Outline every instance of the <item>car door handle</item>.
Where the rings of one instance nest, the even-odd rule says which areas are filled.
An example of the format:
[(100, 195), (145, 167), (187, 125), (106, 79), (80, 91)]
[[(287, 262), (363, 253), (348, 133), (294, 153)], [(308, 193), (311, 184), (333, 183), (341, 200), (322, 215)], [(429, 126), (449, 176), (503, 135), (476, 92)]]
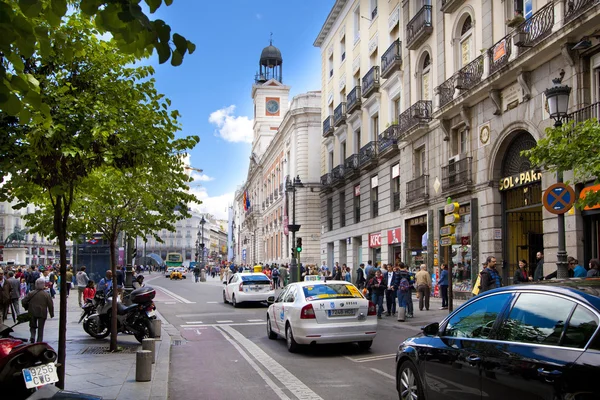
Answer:
[(560, 377), (562, 374), (562, 372), (558, 370), (552, 370), (550, 371), (543, 368), (539, 368), (537, 371), (539, 376), (546, 377), (544, 378), (554, 379)]
[(466, 357), (466, 361), (470, 364), (473, 364), (481, 361), (481, 358), (479, 356), (473, 355), (471, 355)]

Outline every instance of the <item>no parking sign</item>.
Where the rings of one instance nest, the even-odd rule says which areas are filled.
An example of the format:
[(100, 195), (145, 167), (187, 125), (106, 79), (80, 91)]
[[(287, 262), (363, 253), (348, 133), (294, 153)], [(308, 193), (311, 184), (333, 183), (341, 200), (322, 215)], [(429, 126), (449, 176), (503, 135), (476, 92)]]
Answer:
[(570, 209), (575, 201), (575, 194), (573, 189), (569, 186), (563, 183), (557, 183), (552, 185), (544, 192), (543, 199), (543, 205), (548, 211), (554, 214), (564, 214)]

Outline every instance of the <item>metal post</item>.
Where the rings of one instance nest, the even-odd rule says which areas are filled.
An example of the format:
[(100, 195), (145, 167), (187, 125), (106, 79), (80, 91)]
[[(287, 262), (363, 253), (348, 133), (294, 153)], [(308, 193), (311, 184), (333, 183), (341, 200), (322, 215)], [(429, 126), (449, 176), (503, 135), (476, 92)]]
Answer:
[[(298, 271), (298, 267), (296, 257), (296, 253), (295, 249), (292, 253), (290, 268), (290, 282), (294, 283), (300, 281)], [(294, 186), (292, 190), (293, 198), (292, 223), (295, 227), (295, 216), (296, 194), (296, 189)], [(294, 247), (296, 246), (295, 229), (292, 232), (292, 246)]]
[[(557, 265), (557, 279), (564, 279), (568, 278), (568, 267), (566, 245), (565, 225), (564, 214), (558, 214), (557, 218), (558, 240)], [(563, 183), (563, 173), (560, 169), (557, 172), (557, 183)]]

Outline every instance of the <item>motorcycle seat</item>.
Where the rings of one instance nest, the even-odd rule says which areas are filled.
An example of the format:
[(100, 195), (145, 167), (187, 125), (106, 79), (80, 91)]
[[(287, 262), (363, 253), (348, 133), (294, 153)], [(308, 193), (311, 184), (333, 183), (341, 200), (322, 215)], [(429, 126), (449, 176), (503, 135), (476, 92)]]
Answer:
[(121, 303), (119, 302), (117, 305), (118, 315), (124, 315), (134, 310), (139, 306), (135, 304), (129, 306), (125, 306)]

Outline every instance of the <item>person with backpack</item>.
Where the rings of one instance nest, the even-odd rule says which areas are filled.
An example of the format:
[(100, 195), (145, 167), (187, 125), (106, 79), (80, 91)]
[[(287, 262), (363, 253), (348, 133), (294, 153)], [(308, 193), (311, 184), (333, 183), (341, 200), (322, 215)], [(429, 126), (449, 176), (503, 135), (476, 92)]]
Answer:
[(377, 306), (377, 318), (380, 319), (382, 318), (383, 308), (383, 301), (386, 288), (387, 287), (380, 270), (377, 270), (374, 277), (370, 280), (367, 285), (370, 289), (372, 293), (372, 299), (373, 303)]
[(273, 289), (275, 289), (275, 290), (279, 288), (279, 272), (278, 268), (274, 265), (272, 268), (272, 273), (271, 273), (273, 284)]
[(413, 316), (412, 288), (410, 281), (410, 275), (407, 266), (403, 262), (399, 262), (399, 269), (400, 267), (399, 275), (398, 292), (397, 294), (399, 306), (398, 317), (398, 321), (404, 322), (405, 317), (412, 318)]

